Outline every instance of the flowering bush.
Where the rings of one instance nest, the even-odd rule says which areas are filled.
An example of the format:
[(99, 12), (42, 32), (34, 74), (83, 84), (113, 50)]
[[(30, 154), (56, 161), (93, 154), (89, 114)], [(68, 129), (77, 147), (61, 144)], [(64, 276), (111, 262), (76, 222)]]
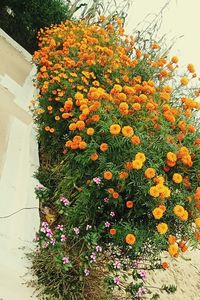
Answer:
[[(116, 16), (113, 22), (103, 26), (105, 18), (101, 17), (100, 22), (89, 26), (86, 22), (75, 22), (71, 21), (40, 31), (39, 36), (40, 50), (34, 53), (34, 61), (38, 68), (36, 84), (39, 90), (38, 100), (33, 102), (35, 120), (38, 126), (42, 152), (49, 161), (50, 166), (45, 176), (40, 177), (42, 183), (46, 188), (44, 198), (39, 191), (42, 204), (50, 207), (52, 217), (43, 222), (37, 238), (39, 247), (39, 256), (48, 252), (54, 262), (52, 266), (53, 273), (66, 274), (80, 274), (80, 283), (90, 276), (91, 270), (102, 264), (104, 272), (108, 271), (113, 273), (115, 277), (106, 276), (109, 287), (122, 286), (126, 277), (122, 272), (133, 268), (141, 260), (150, 260), (153, 267), (161, 267), (161, 263), (156, 260), (161, 252), (166, 250), (171, 257), (176, 257), (190, 246), (196, 246), (200, 236), (200, 189), (199, 185), (200, 149), (200, 139), (199, 128), (195, 114), (200, 107), (198, 101), (199, 89), (194, 87), (197, 77), (194, 67), (191, 63), (183, 75), (178, 75), (178, 57), (167, 59), (158, 43), (149, 43), (143, 51), (139, 49), (133, 37), (125, 35), (121, 20)], [(142, 298), (145, 292), (143, 285), (145, 275), (132, 272), (133, 280), (143, 280), (136, 284), (129, 284), (127, 290), (134, 298)], [(53, 296), (65, 295), (67, 288), (62, 284), (59, 292), (52, 291)], [(167, 268), (167, 263), (163, 262), (163, 269)]]

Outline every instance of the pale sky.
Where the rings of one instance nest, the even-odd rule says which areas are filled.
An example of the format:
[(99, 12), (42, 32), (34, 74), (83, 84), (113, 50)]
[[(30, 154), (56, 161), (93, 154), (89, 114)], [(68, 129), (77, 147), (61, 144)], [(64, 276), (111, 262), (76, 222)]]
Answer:
[[(160, 32), (162, 34), (168, 33), (169, 39), (173, 37), (178, 36), (184, 35), (182, 38), (177, 40), (175, 45), (171, 51), (172, 55), (178, 55), (180, 58), (180, 65), (187, 65), (188, 63), (192, 63), (195, 65), (198, 75), (200, 75), (200, 24), (199, 20), (200, 16), (200, 0), (171, 0), (170, 4), (165, 10), (163, 14), (163, 21), (162, 26)], [(131, 33), (131, 29), (135, 27), (138, 23), (144, 19), (147, 14), (151, 13), (155, 13), (157, 14), (167, 1), (165, 0), (133, 0), (133, 4), (129, 11), (127, 22), (127, 27), (128, 33)]]

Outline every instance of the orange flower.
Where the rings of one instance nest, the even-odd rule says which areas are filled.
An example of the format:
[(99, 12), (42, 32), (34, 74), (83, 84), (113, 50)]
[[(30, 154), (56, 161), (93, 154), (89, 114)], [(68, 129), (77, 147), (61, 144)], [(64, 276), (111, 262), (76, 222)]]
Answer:
[(174, 182), (178, 184), (182, 182), (183, 181), (183, 177), (178, 173), (174, 173), (172, 179)]
[(119, 193), (118, 192), (114, 192), (113, 191), (112, 196), (114, 199), (118, 199), (119, 197)]
[(71, 123), (69, 126), (69, 130), (71, 131), (75, 131), (77, 129), (77, 125), (75, 123)]
[(168, 225), (165, 223), (159, 223), (156, 227), (158, 232), (161, 234), (165, 234), (168, 230)]
[(132, 136), (134, 132), (133, 133), (133, 128), (130, 126), (124, 126), (122, 129), (122, 133), (124, 136), (129, 138), (132, 137)]
[(169, 244), (175, 244), (176, 242), (176, 237), (174, 235), (170, 235), (169, 234), (168, 239)]
[(114, 189), (112, 188), (110, 188), (106, 191), (109, 191), (107, 192), (111, 194), (114, 193)]
[(147, 168), (145, 171), (145, 177), (148, 179), (150, 179), (154, 177), (156, 173), (155, 170), (156, 169), (151, 168)]
[(123, 171), (124, 172), (120, 172), (119, 177), (121, 179), (126, 179), (128, 177), (128, 173)]
[(163, 210), (160, 208), (159, 207), (155, 208), (152, 212), (152, 213), (155, 219), (161, 219), (163, 215)]
[(103, 174), (104, 179), (109, 180), (111, 180), (113, 176), (113, 174), (109, 171), (105, 171)]
[(195, 68), (193, 64), (189, 64), (188, 63), (187, 68), (190, 73), (195, 73)]
[(169, 266), (169, 264), (165, 261), (163, 262), (162, 263), (162, 267), (165, 271)]
[(82, 141), (82, 137), (78, 135), (77, 135), (73, 137), (73, 141), (78, 143)]
[(128, 208), (132, 208), (134, 204), (134, 202), (130, 200), (126, 202), (126, 207)]
[(181, 249), (181, 250), (184, 254), (188, 249), (188, 246), (186, 245), (184, 245)]
[(99, 157), (97, 153), (95, 153), (91, 155), (90, 158), (91, 160), (96, 161), (98, 158)]
[(90, 127), (90, 128), (87, 129), (87, 135), (92, 136), (94, 133), (94, 129)]
[(121, 129), (120, 125), (116, 124), (114, 124), (110, 126), (110, 133), (113, 135), (118, 135), (120, 133)]
[(91, 118), (93, 122), (98, 122), (100, 120), (100, 116), (98, 115), (93, 115)]
[(135, 243), (136, 239), (136, 237), (132, 234), (127, 234), (125, 240), (127, 244), (132, 245)]
[(100, 146), (100, 150), (103, 152), (107, 151), (108, 149), (108, 144), (106, 143), (102, 143)]
[(49, 131), (50, 130), (50, 126), (46, 126), (45, 129), (45, 131)]
[(195, 239), (199, 241), (200, 241), (200, 232), (196, 231), (195, 230), (194, 236), (195, 234)]
[(179, 253), (178, 252), (179, 249), (177, 244), (170, 244), (168, 248), (168, 251), (170, 255), (174, 257), (175, 256)]
[(139, 145), (141, 142), (139, 137), (135, 135), (133, 137), (132, 135), (131, 141), (133, 145)]
[(79, 130), (83, 130), (85, 128), (85, 124), (84, 121), (80, 121), (82, 120), (78, 121), (77, 121), (76, 125)]
[(159, 207), (164, 213), (166, 210), (166, 206), (162, 204), (163, 205), (159, 205)]
[(82, 140), (79, 144), (79, 148), (82, 150), (86, 149), (87, 147), (87, 143), (83, 141)]
[(176, 164), (176, 162), (168, 160), (166, 161), (168, 162), (166, 162), (169, 167), (174, 167)]
[(177, 56), (173, 56), (171, 60), (172, 63), (178, 63), (179, 60)]
[(111, 228), (109, 232), (110, 232), (111, 235), (115, 235), (116, 233), (116, 229), (112, 228)]

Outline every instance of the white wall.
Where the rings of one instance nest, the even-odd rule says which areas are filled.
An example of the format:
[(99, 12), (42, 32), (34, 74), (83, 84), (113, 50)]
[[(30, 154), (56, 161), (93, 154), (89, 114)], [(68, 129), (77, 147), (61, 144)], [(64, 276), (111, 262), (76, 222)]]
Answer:
[[(0, 218), (0, 299), (9, 300), (25, 300), (32, 299), (33, 290), (21, 284), (27, 279), (22, 277), (26, 274), (29, 263), (24, 257), (25, 253), (34, 247), (32, 241), (39, 226), (39, 219), (38, 202), (35, 197), (34, 188), (36, 181), (33, 177), (33, 173), (37, 168), (39, 164), (37, 144), (31, 115), (29, 114), (28, 109), (30, 102), (33, 97), (34, 91), (32, 84), (32, 80), (35, 73), (35, 68), (31, 61), (31, 55), (15, 42), (0, 29), (0, 57), (1, 61), (0, 68), (0, 168), (0, 217), (8, 215), (22, 208), (29, 207), (36, 207), (36, 209), (28, 210), (24, 210), (13, 216), (8, 218)], [(25, 249), (20, 248), (25, 246)]]

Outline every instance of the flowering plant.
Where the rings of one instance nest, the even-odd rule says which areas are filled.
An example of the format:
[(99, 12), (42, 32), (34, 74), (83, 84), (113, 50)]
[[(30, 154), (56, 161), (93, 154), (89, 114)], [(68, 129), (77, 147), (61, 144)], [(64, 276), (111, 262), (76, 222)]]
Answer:
[[(103, 272), (108, 268), (114, 275), (112, 279), (108, 276), (107, 284), (121, 286), (120, 272), (133, 267), (133, 263), (141, 258), (150, 260), (152, 265), (162, 251), (168, 251), (170, 256), (175, 257), (188, 250), (188, 246), (196, 246), (200, 236), (200, 189), (199, 185), (200, 141), (199, 127), (195, 115), (200, 106), (198, 102), (199, 88), (190, 89), (189, 85), (196, 81), (197, 77), (193, 64), (188, 64), (185, 74), (178, 76), (178, 57), (167, 59), (157, 43), (151, 43), (141, 52), (132, 36), (128, 37), (124, 32), (121, 20), (117, 17), (105, 27), (100, 24), (106, 20), (102, 16), (97, 24), (89, 25), (84, 22), (69, 22), (39, 31), (40, 50), (35, 52), (34, 61), (38, 68), (36, 84), (40, 91), (34, 111), (35, 121), (38, 126), (42, 148), (51, 163), (49, 173), (57, 173), (55, 182), (50, 186), (49, 176), (41, 182), (50, 190), (48, 202), (55, 213), (55, 221), (50, 229), (48, 224), (42, 225), (38, 239), (42, 254), (46, 248), (49, 253), (56, 253), (58, 265), (69, 273), (79, 267), (79, 273), (84, 277), (90, 277), (90, 270), (102, 260), (107, 263), (107, 268), (103, 262)], [(136, 289), (129, 285), (127, 291), (137, 298), (142, 298), (146, 288), (139, 284)], [(144, 281), (144, 272), (138, 275)], [(76, 259), (71, 250), (76, 251)], [(118, 249), (118, 256), (113, 249)]]

